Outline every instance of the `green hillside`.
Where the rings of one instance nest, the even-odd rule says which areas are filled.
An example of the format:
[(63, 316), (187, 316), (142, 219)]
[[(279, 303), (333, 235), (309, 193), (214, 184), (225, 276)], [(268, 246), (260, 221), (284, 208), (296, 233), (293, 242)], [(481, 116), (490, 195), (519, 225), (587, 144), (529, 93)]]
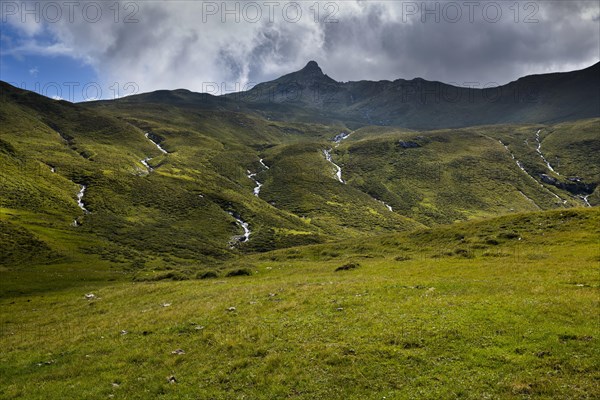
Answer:
[[(205, 268), (213, 269), (240, 253), (260, 252), (339, 239), (368, 236), (509, 213), (598, 204), (597, 119), (550, 125), (493, 125), (456, 130), (414, 131), (398, 128), (366, 127), (353, 131), (342, 125), (304, 124), (263, 119), (259, 113), (244, 113), (210, 106), (164, 101), (164, 97), (128, 102), (101, 102), (84, 106), (49, 99), (4, 84), (0, 111), (2, 220), (11, 239), (2, 243), (6, 266), (21, 268), (29, 256), (28, 266), (59, 262), (68, 264), (81, 260), (103, 260), (106, 266), (135, 275), (153, 273), (159, 276), (192, 277)], [(37, 246), (46, 249), (39, 255), (25, 250)], [(243, 224), (247, 224), (249, 237), (245, 238)], [(344, 139), (332, 140), (342, 132)], [(260, 194), (253, 192), (260, 183)], [(556, 168), (548, 170), (547, 161)]]

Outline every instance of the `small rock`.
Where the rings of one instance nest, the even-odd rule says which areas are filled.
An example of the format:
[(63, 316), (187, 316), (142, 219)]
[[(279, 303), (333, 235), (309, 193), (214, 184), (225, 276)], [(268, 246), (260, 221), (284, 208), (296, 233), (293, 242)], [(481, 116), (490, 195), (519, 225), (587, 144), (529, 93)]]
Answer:
[(170, 307), (171, 305), (171, 303), (164, 303), (163, 302), (162, 307)]
[(421, 147), (418, 143), (410, 141), (399, 141), (399, 143), (398, 143), (400, 147), (406, 149), (413, 148), (417, 148)]
[(196, 326), (195, 329), (197, 330), (201, 330), (205, 328), (204, 326)]
[(89, 294), (85, 294), (84, 297), (89, 300), (97, 298), (95, 297), (97, 296), (93, 293), (87, 293)]
[(125, 335), (128, 334), (128, 331), (124, 330), (121, 330), (120, 333), (121, 335)]
[(173, 383), (171, 384), (177, 383), (176, 377), (175, 376), (171, 376), (167, 378), (168, 383)]
[(269, 293), (269, 297), (274, 297), (278, 294), (275, 293)]
[(179, 349), (172, 351), (171, 354), (177, 355), (181, 355), (185, 354), (185, 351), (181, 349)]
[(232, 312), (236, 311), (236, 307), (231, 307), (227, 308), (227, 311)]
[(339, 311), (343, 311), (345, 309), (343, 307), (339, 307), (335, 310)]
[(118, 387), (121, 385), (119, 383), (115, 382), (113, 382), (112, 385), (114, 387)]

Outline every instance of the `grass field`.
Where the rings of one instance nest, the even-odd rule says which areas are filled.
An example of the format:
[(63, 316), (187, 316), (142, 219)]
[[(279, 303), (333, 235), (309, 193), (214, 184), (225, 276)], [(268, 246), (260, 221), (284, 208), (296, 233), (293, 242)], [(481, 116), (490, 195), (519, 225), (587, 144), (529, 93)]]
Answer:
[(497, 398), (593, 399), (600, 396), (600, 347), (598, 343), (600, 212), (595, 208), (529, 213), (349, 241), (287, 249), (242, 257), (222, 265), (216, 278), (181, 281), (135, 282), (111, 279), (108, 271), (99, 281), (88, 280), (76, 286), (2, 297), (0, 397), (8, 399), (102, 398), (253, 399), (294, 398), (384, 399)]

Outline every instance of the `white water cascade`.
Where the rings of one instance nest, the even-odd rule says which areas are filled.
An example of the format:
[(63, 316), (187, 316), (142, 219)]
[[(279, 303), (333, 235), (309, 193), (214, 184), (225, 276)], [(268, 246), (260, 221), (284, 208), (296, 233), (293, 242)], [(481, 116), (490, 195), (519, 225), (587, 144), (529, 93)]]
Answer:
[(541, 142), (539, 132), (540, 134), (541, 129), (539, 129), (536, 133), (536, 138), (537, 146), (536, 150), (539, 155), (549, 170), (555, 173), (557, 174), (555, 175), (561, 175), (556, 171), (554, 170), (543, 154), (541, 150)]
[(235, 216), (233, 212), (228, 212), (236, 221), (239, 226), (243, 228), (244, 234), (241, 236), (234, 236), (232, 239), (232, 243), (238, 243), (247, 242), (249, 239), (252, 232), (251, 231), (249, 227), (249, 224), (241, 219)]
[[(249, 170), (247, 170), (247, 177), (252, 180), (255, 184), (256, 185), (253, 190), (253, 194), (257, 197), (259, 197), (260, 191), (263, 185), (263, 184), (256, 179), (258, 172), (257, 173), (253, 173)], [(261, 158), (259, 162), (263, 168), (263, 170), (269, 170), (270, 168), (265, 164), (263, 159)]]
[[(152, 143), (164, 154), (169, 154), (165, 149), (160, 146), (160, 144), (151, 139), (149, 135), (149, 132), (145, 132), (145, 137)], [(147, 168), (148, 172), (149, 173), (153, 171), (154, 170), (149, 164), (149, 162), (154, 158), (150, 157), (148, 157), (139, 161)]]
[(338, 181), (341, 183), (345, 184), (344, 180), (342, 178), (342, 172), (341, 167), (334, 163), (332, 159), (331, 153), (331, 149), (327, 150), (323, 150), (323, 152), (327, 161), (331, 163), (336, 169), (336, 173), (335, 175)]

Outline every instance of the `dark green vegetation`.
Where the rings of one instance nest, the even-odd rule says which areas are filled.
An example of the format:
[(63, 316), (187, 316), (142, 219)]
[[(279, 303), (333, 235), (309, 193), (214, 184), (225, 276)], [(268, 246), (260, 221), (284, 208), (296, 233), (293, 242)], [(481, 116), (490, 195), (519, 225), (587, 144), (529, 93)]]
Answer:
[[(511, 103), (500, 109), (506, 119), (494, 119), (492, 110), (474, 109), (463, 115), (452, 108), (421, 108), (402, 114), (382, 107), (396, 105), (381, 87), (361, 90), (363, 100), (340, 111), (321, 103), (318, 116), (313, 106), (203, 95), (183, 90), (157, 92), (111, 101), (75, 105), (49, 99), (0, 83), (0, 278), (1, 328), (0, 397), (5, 398), (121, 398), (409, 398), (496, 397), (589, 398), (598, 397), (598, 209), (587, 207), (600, 204), (599, 118), (569, 120), (585, 116), (599, 117), (592, 95), (586, 105), (571, 98), (585, 92), (579, 82), (597, 67), (568, 74), (523, 78), (545, 83), (543, 93), (559, 100), (523, 107), (520, 116)], [(367, 107), (398, 120), (423, 128), (446, 126), (452, 114), (458, 127), (476, 122), (536, 122), (418, 131), (388, 125), (363, 117)], [(337, 94), (341, 86), (310, 64), (304, 70), (265, 84), (262, 88), (282, 87), (300, 77)], [(431, 125), (423, 124), (425, 115), (436, 116)], [(348, 83), (346, 88), (360, 87), (368, 83)], [(570, 81), (575, 89), (564, 92)]]

